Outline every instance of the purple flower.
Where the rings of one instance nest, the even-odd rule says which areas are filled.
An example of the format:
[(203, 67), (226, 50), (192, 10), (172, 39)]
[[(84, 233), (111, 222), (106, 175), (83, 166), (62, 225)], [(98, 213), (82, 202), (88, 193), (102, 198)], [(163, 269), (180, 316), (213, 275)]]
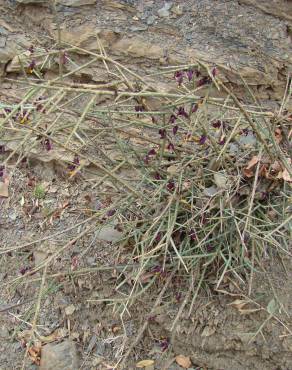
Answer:
[(173, 130), (173, 135), (176, 135), (178, 131), (178, 125), (177, 125), (173, 127), (172, 132)]
[(36, 66), (36, 61), (33, 59), (30, 63), (28, 67), (30, 71), (34, 71), (33, 70)]
[(34, 53), (34, 47), (32, 44), (28, 49), (28, 50), (30, 53)]
[(203, 135), (202, 135), (199, 140), (199, 144), (201, 145), (205, 144), (206, 140), (207, 140), (207, 136)]
[(210, 84), (212, 81), (210, 77), (208, 76), (206, 76), (202, 78), (197, 82), (197, 87), (199, 87), (203, 86), (207, 84)]
[(12, 110), (8, 108), (4, 108), (4, 110), (6, 113), (10, 113), (11, 111)]
[(167, 147), (168, 150), (174, 151), (174, 145), (171, 143), (169, 143)]
[(180, 107), (179, 106), (178, 111), (177, 115), (179, 116), (182, 116), (186, 118), (188, 118), (188, 115), (184, 108), (185, 107)]
[(28, 266), (24, 267), (22, 267), (19, 271), (21, 275), (23, 275), (28, 271), (30, 270), (30, 267)]
[(177, 71), (174, 73), (174, 77), (180, 87), (181, 83), (182, 85), (183, 80), (183, 76), (184, 76), (182, 71)]
[(191, 240), (195, 241), (197, 238), (196, 233), (194, 229), (191, 229), (189, 233), (189, 238), (190, 236)]
[(217, 72), (218, 72), (216, 67), (214, 67), (211, 72), (211, 73), (214, 78), (217, 74)]
[(63, 52), (61, 56), (61, 61), (60, 59), (61, 64), (65, 65), (68, 61), (68, 57), (66, 52)]
[(157, 172), (156, 172), (154, 176), (155, 179), (157, 180), (161, 180), (162, 179), (160, 174)]
[(175, 122), (177, 118), (174, 114), (171, 114), (169, 121), (169, 123), (173, 123), (171, 124), (175, 123)]
[(162, 239), (162, 233), (160, 232), (158, 232), (155, 238), (155, 241), (158, 242)]
[(193, 113), (197, 112), (198, 108), (198, 104), (193, 103), (195, 104), (192, 105), (191, 112)]
[(147, 155), (146, 155), (143, 160), (145, 164), (145, 165), (149, 165), (150, 157)]
[(143, 110), (143, 106), (139, 105), (135, 106), (135, 111), (138, 112), (142, 112)]
[(167, 184), (167, 188), (169, 191), (173, 191), (175, 188), (175, 184), (173, 180), (170, 180)]
[(175, 298), (178, 304), (181, 300), (182, 296), (181, 292), (177, 292), (175, 295)]
[(79, 157), (76, 155), (75, 156), (73, 162), (75, 165), (79, 165), (80, 163)]
[(162, 139), (166, 138), (166, 130), (164, 129), (159, 129), (158, 133), (159, 133), (161, 139)]
[(206, 246), (206, 249), (209, 254), (210, 253), (213, 251), (214, 251), (214, 246), (213, 246), (209, 244)]
[(244, 128), (241, 132), (241, 134), (247, 136), (249, 134), (249, 130), (246, 128)]
[(220, 145), (224, 145), (226, 140), (225, 139), (224, 137), (223, 139), (222, 139), (217, 143)]
[(3, 177), (4, 175), (5, 167), (2, 165), (0, 165), (0, 177)]
[(191, 81), (193, 78), (194, 72), (191, 68), (190, 70), (186, 71), (186, 74), (189, 81)]
[(169, 345), (169, 341), (166, 337), (165, 339), (161, 340), (159, 345), (160, 345), (162, 351), (164, 352), (168, 349)]
[(212, 125), (214, 128), (220, 128), (222, 124), (223, 123), (219, 120), (217, 120), (213, 122)]
[(52, 144), (50, 140), (46, 138), (44, 141), (44, 146), (47, 151), (53, 150), (52, 149)]
[(116, 212), (116, 210), (114, 209), (112, 209), (107, 212), (107, 216), (109, 217), (113, 216)]
[(161, 266), (159, 265), (155, 266), (151, 269), (151, 272), (156, 273), (161, 273), (163, 271)]
[(156, 155), (156, 152), (154, 148), (152, 148), (148, 153), (147, 155), (150, 156), (152, 155)]

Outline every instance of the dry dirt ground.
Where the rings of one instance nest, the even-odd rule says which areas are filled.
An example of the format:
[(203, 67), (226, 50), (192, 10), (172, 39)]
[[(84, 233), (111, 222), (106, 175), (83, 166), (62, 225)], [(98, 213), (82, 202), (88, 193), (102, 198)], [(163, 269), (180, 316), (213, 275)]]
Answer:
[[(292, 370), (292, 266), (290, 257), (282, 258), (267, 256), (263, 263), (264, 271), (255, 272), (252, 295), (247, 297), (247, 287), (243, 281), (223, 280), (219, 293), (210, 286), (203, 286), (191, 311), (187, 304), (173, 333), (170, 329), (184, 298), (180, 293), (188, 290), (188, 282), (175, 275), (165, 293), (170, 303), (158, 305), (149, 318), (155, 300), (165, 283), (164, 276), (146, 297), (142, 295), (130, 309), (115, 300), (116, 281), (119, 271), (113, 267), (128, 264), (129, 253), (126, 249), (122, 256), (112, 242), (115, 231), (111, 229), (102, 238), (90, 218), (93, 210), (98, 210), (112, 201), (115, 192), (106, 182), (93, 190), (94, 180), (77, 176), (70, 180), (59, 163), (47, 163), (27, 155), (14, 172), (9, 187), (9, 198), (0, 198), (0, 230), (1, 250), (12, 249), (7, 253), (1, 253), (0, 280), (0, 370), (22, 369), (29, 332), (33, 322), (40, 290), (42, 275), (38, 272), (23, 279), (23, 275), (44, 259), (64, 247), (47, 273), (36, 327), (40, 343), (57, 342), (69, 338), (76, 344), (81, 369), (112, 369), (128, 347), (127, 338), (134, 339), (146, 320), (150, 321), (148, 327), (128, 358), (125, 369), (135, 369), (137, 362), (148, 358), (155, 362), (146, 369), (181, 369), (174, 357), (184, 355), (192, 360), (189, 368), (209, 370)], [(277, 107), (281, 103), (292, 61), (291, 45), (292, 9), (290, 1), (214, 1), (210, 0), (170, 1), (81, 1), (58, 1), (55, 13), (48, 1), (1, 1), (0, 26), (0, 76), (14, 79), (21, 75), (21, 67), (14, 58), (16, 54), (26, 51), (31, 47), (45, 49), (57, 40), (57, 24), (62, 26), (62, 40), (94, 52), (98, 49), (96, 33), (113, 58), (141, 73), (157, 72), (160, 66), (189, 63), (195, 58), (218, 63), (226, 71), (226, 78), (240, 95), (243, 88), (242, 77), (251, 84), (255, 95), (270, 107)], [(0, 103), (13, 103), (21, 93), (16, 82), (6, 80), (0, 84)], [(90, 65), (80, 74), (72, 77), (72, 81), (82, 83), (99, 82), (98, 66)], [(32, 351), (27, 357), (24, 368), (37, 369)], [(51, 78), (58, 73), (56, 65), (47, 67), (43, 78)], [(0, 163), (10, 154), (8, 150), (0, 153)], [(93, 271), (97, 264), (106, 266), (104, 270)], [(84, 62), (85, 55), (78, 55), (79, 61)], [(126, 291), (131, 288), (131, 276)], [(82, 269), (83, 273), (73, 273)]]

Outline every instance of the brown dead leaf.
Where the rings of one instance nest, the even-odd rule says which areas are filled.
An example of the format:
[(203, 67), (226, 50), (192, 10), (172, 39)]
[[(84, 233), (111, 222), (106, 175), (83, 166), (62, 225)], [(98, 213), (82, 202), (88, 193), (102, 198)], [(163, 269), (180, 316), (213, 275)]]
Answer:
[(41, 351), (41, 346), (33, 346), (28, 348), (28, 353), (31, 360), (31, 361), (37, 365), (40, 365)]
[(248, 178), (250, 178), (254, 176), (254, 174), (253, 170), (245, 168), (244, 167), (243, 172), (244, 176)]
[(190, 358), (183, 355), (178, 355), (178, 357), (177, 355), (175, 359), (177, 363), (177, 364), (186, 369), (191, 367), (192, 365)]
[(229, 305), (237, 309), (241, 315), (248, 314), (262, 310), (259, 308), (245, 308), (245, 306), (251, 303), (249, 300), (245, 300), (237, 299), (236, 300), (227, 305)]
[(249, 161), (247, 166), (246, 169), (250, 169), (258, 163), (261, 158), (260, 156), (253, 156), (250, 161)]
[(8, 187), (9, 183), (9, 181), (6, 177), (6, 179), (4, 179), (4, 182), (0, 182), (0, 197), (5, 197), (6, 199), (9, 195)]
[(278, 144), (282, 142), (281, 141), (283, 140), (282, 130), (280, 128), (276, 128), (274, 134), (275, 132), (275, 139)]
[(140, 362), (136, 363), (136, 367), (139, 368), (144, 368), (148, 366), (150, 366), (154, 364), (154, 361), (149, 359), (150, 360), (146, 360), (138, 361)]
[(282, 171), (282, 176), (283, 180), (288, 182), (292, 182), (292, 178), (287, 169), (284, 169), (283, 173)]

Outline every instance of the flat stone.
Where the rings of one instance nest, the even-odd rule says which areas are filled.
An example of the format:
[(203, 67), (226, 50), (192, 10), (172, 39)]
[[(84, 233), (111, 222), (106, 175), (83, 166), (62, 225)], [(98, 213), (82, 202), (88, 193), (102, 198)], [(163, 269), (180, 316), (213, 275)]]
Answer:
[(75, 370), (79, 369), (79, 360), (75, 344), (71, 340), (66, 340), (60, 343), (54, 344), (48, 344), (42, 348), (40, 366), (40, 370)]
[(87, 5), (90, 5), (97, 4), (96, 0), (59, 0), (58, 3), (65, 6), (76, 7)]

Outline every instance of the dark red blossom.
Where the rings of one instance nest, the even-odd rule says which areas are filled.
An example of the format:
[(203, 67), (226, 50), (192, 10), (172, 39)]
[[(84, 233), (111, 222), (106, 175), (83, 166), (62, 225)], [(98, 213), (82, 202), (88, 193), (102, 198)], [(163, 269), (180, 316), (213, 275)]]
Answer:
[(169, 119), (169, 123), (173, 123), (171, 124), (175, 123), (175, 122), (177, 118), (174, 114), (171, 114), (170, 118)]
[(155, 241), (158, 242), (162, 239), (162, 233), (160, 232), (158, 232), (155, 238)]
[(202, 78), (197, 82), (197, 87), (200, 87), (211, 83), (212, 81), (210, 77), (208, 76), (206, 76)]
[(194, 229), (191, 229), (189, 233), (189, 236), (191, 240), (195, 241), (197, 238), (196, 233)]
[(138, 105), (136, 106), (135, 107), (135, 111), (138, 112), (142, 112), (144, 109), (142, 105)]
[(28, 67), (30, 70), (31, 72), (36, 66), (36, 62), (34, 59), (29, 63)]
[(143, 160), (145, 164), (145, 165), (149, 165), (150, 157), (147, 155), (146, 155)]
[(215, 120), (217, 121), (212, 122), (212, 127), (216, 128), (220, 128), (222, 126), (222, 122), (219, 120)]
[(47, 137), (44, 141), (44, 146), (47, 151), (53, 150), (52, 149), (52, 144), (51, 142)]
[(171, 143), (169, 143), (167, 147), (168, 150), (174, 151), (174, 145)]
[(156, 155), (156, 152), (154, 148), (150, 149), (150, 150), (147, 155), (149, 156), (154, 155)]
[(220, 145), (224, 145), (226, 141), (224, 137), (223, 139), (219, 140), (218, 144)]
[(199, 140), (199, 144), (201, 145), (205, 144), (206, 140), (207, 140), (207, 136), (206, 135), (202, 135)]
[(185, 107), (180, 107), (179, 106), (178, 111), (177, 115), (179, 116), (182, 116), (186, 118), (188, 118), (188, 115), (184, 108)]
[(154, 177), (156, 180), (160, 180), (163, 178), (161, 176), (157, 171), (154, 176)]
[(166, 138), (166, 130), (164, 129), (159, 129), (158, 133), (159, 133), (161, 139), (162, 139)]
[(214, 67), (211, 72), (211, 73), (214, 78), (217, 74), (217, 72), (218, 72), (216, 67)]
[(193, 113), (197, 112), (198, 108), (198, 104), (194, 104), (196, 103), (192, 104), (191, 112)]
[(174, 77), (180, 87), (181, 83), (182, 85), (184, 75), (182, 71), (177, 71), (174, 73)]
[(69, 59), (66, 52), (63, 52), (61, 56), (61, 61), (60, 59), (61, 64), (65, 65), (68, 61)]
[(186, 71), (186, 74), (189, 81), (191, 81), (193, 79), (194, 71), (191, 69), (190, 69)]
[(175, 188), (175, 184), (173, 180), (170, 180), (167, 184), (167, 188), (169, 191), (173, 191)]
[(162, 351), (164, 352), (168, 349), (169, 345), (169, 341), (166, 337), (165, 339), (162, 339), (159, 344)]
[(173, 130), (173, 135), (176, 135), (178, 131), (178, 125), (177, 125), (173, 127), (172, 132)]
[(116, 210), (114, 209), (112, 209), (107, 212), (107, 216), (109, 217), (113, 216), (116, 212)]

